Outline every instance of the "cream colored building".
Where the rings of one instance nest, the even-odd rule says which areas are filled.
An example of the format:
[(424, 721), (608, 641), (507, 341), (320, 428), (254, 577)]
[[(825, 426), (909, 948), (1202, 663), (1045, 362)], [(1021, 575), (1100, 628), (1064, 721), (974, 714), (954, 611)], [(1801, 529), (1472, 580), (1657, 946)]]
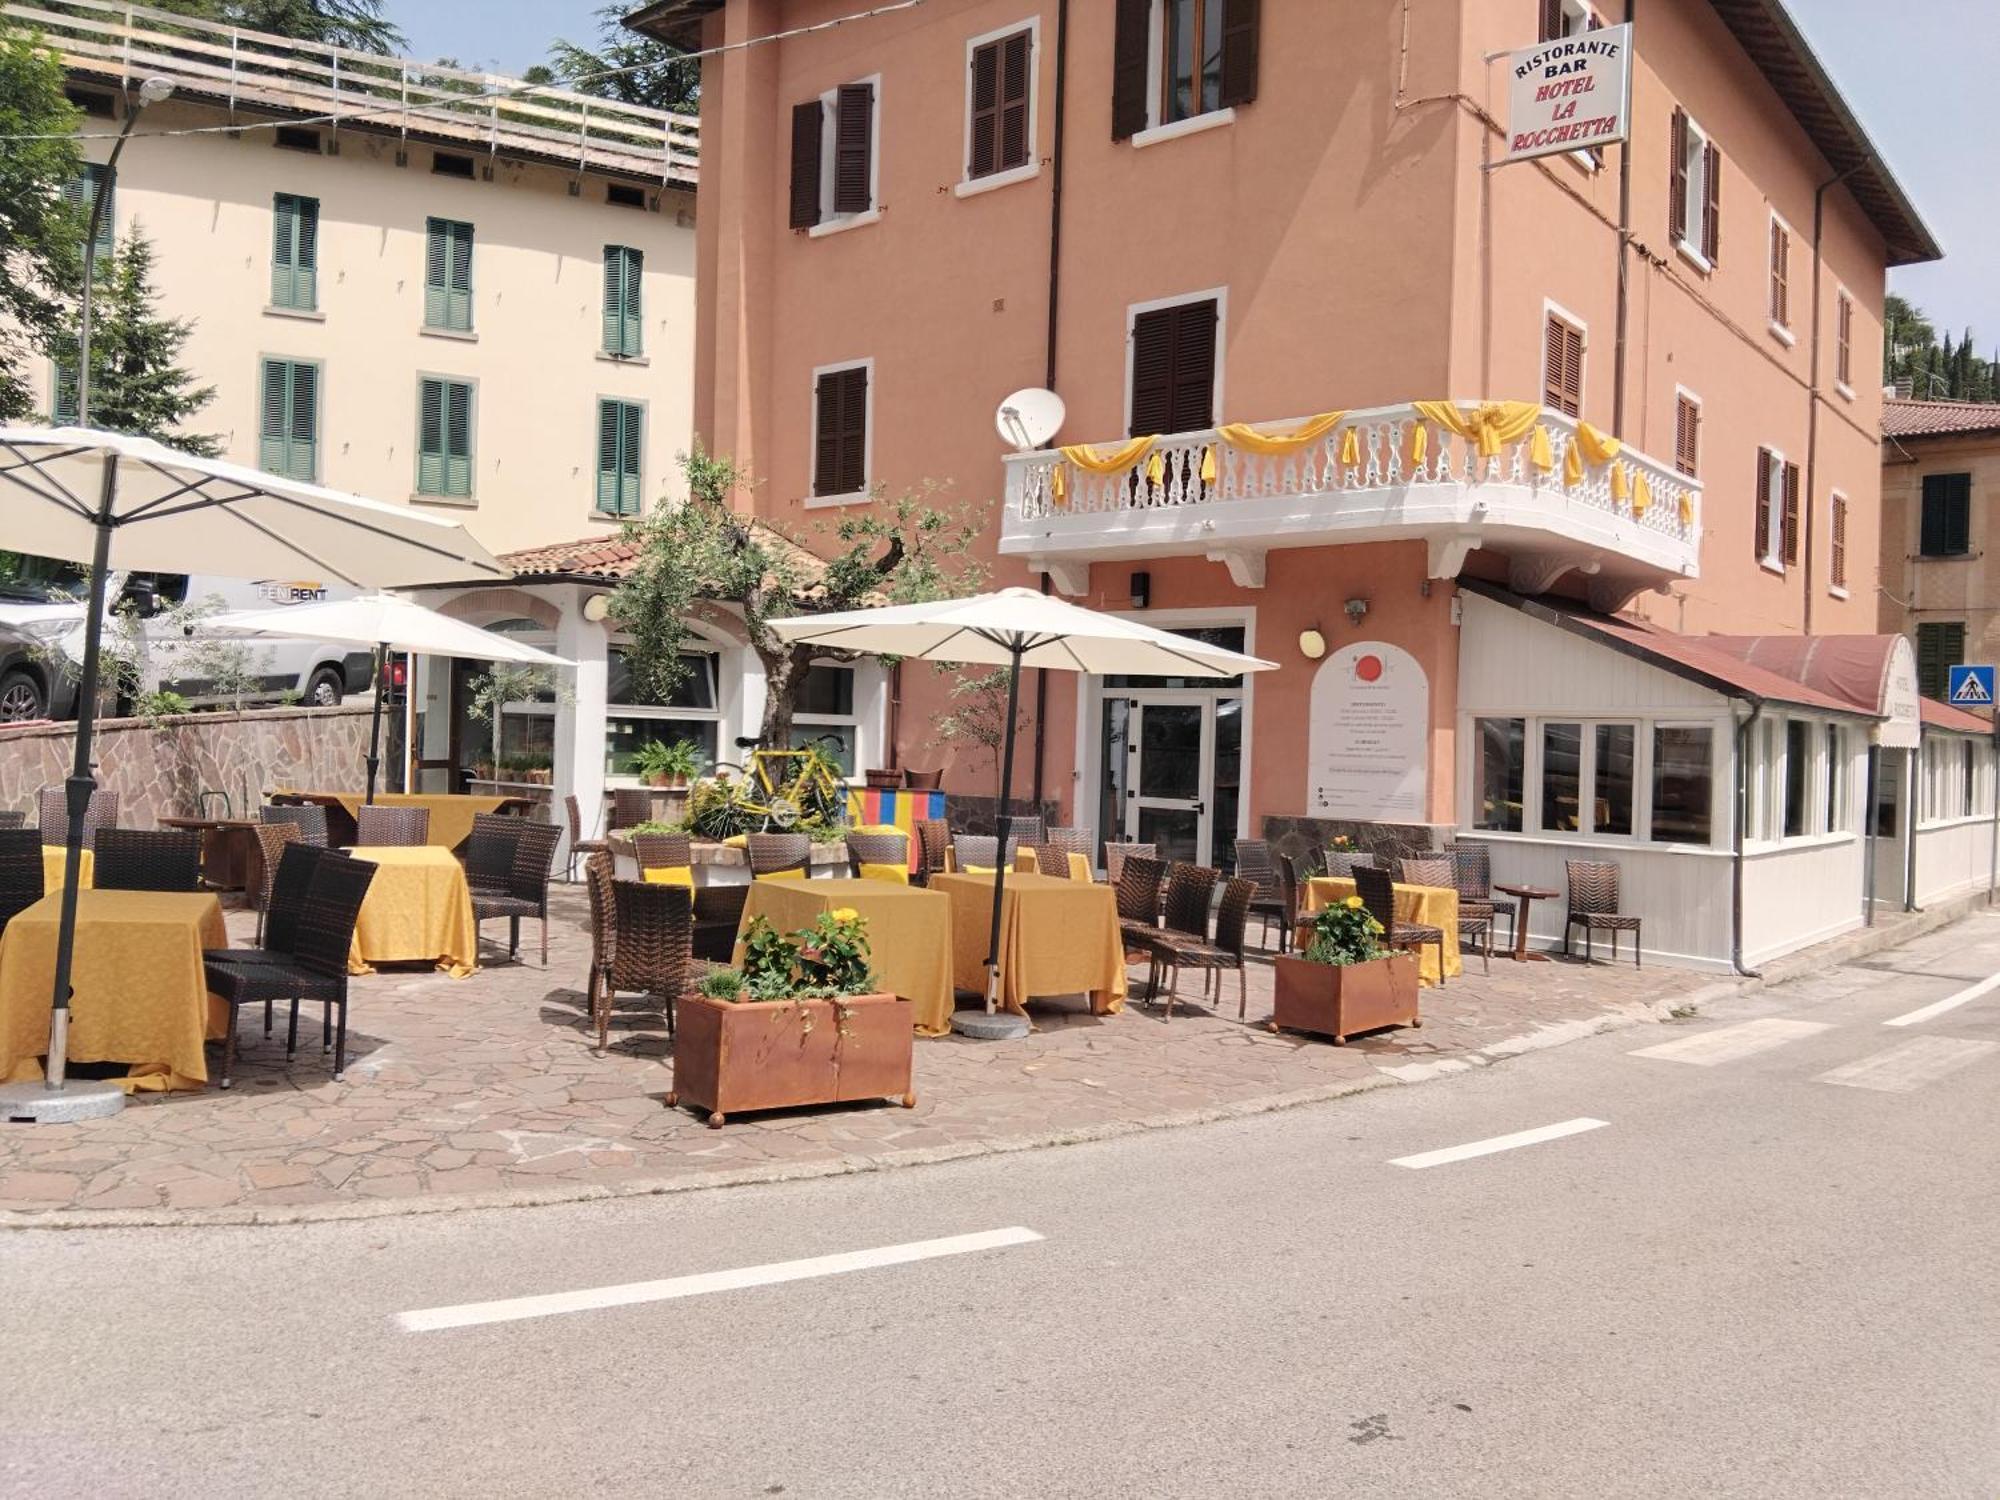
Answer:
[[(72, 97), (87, 109), (85, 156), (101, 163), (141, 81), (161, 76), (176, 85), (171, 99), (147, 109), (121, 157), (111, 213), (115, 238), (141, 230), (154, 242), (162, 310), (193, 321), (183, 363), (217, 394), (193, 427), (220, 436), (228, 457), (370, 496), (452, 513), (496, 553), (617, 529), (620, 519), (676, 490), (674, 457), (690, 443), (697, 122), (567, 93), (496, 99), (520, 82), (284, 40), (89, 0), (10, 3), (0, 15), (37, 26), (68, 63)], [(41, 393), (54, 415), (66, 407), (50, 370)]]

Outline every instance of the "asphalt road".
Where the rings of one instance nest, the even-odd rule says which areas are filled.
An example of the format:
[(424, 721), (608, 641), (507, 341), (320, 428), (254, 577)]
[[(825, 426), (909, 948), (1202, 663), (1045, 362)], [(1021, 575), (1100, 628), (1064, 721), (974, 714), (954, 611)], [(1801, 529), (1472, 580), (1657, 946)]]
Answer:
[[(1622, 1031), (1441, 1082), (1230, 1124), (890, 1174), (603, 1205), (287, 1228), (0, 1234), (0, 1492), (45, 1495), (545, 1495), (580, 1492), (693, 1496), (1966, 1496), (2000, 1493), (2000, 987), (1907, 1025), (1885, 1026), (2000, 971), (2000, 918), (1982, 917), (1898, 953), (1741, 1001), (1684, 1024)], [(839, 1270), (754, 1268), (1018, 1227), (1011, 1244)], [(407, 1314), (666, 1279), (626, 1305)], [(1413, 1168), (1397, 1160), (1582, 1120), (1542, 1142)]]

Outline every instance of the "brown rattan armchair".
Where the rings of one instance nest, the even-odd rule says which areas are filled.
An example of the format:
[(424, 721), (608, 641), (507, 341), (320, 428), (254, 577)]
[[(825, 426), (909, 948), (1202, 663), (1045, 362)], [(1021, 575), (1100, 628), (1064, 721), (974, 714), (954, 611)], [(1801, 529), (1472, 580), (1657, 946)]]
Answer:
[(554, 857), (562, 832), (556, 824), (517, 818), (521, 826), (516, 838), (514, 854), (505, 893), (473, 891), (472, 902), (475, 930), (486, 920), (503, 916), (509, 919), (509, 957), (518, 957), (519, 923), (524, 916), (539, 918), (542, 966), (548, 967), (548, 897)]
[(1279, 952), (1288, 951), (1297, 908), (1295, 889), (1288, 895), (1285, 879), (1270, 844), (1264, 840), (1238, 839), (1234, 845), (1237, 876), (1252, 881), (1255, 890), (1248, 913), (1262, 920), (1262, 942), (1268, 947), (1271, 923), (1275, 920), (1280, 924)]
[(357, 808), (355, 815), (356, 830), (355, 843), (363, 847), (417, 847), (427, 844), (430, 814), (427, 808), (367, 804)]
[(976, 870), (995, 870), (999, 863), (999, 842), (997, 836), (985, 835), (955, 834), (952, 840), (952, 861), (956, 871), (966, 873)]
[[(1239, 974), (1239, 1020), (1247, 1015), (1247, 974), (1243, 963), (1248, 920), (1257, 889), (1254, 882), (1239, 876), (1226, 881), (1216, 910), (1213, 940), (1164, 928), (1149, 942), (1151, 965), (1147, 994), (1153, 994), (1159, 972), (1164, 969), (1168, 979), (1166, 1017), (1171, 1020), (1181, 968), (1193, 968), (1204, 972), (1204, 999), (1213, 1007), (1220, 998), (1220, 974), (1232, 969)], [(1168, 901), (1170, 909), (1175, 905), (1175, 885), (1170, 881)], [(1176, 881), (1183, 871), (1201, 867), (1176, 867)], [(1207, 883), (1212, 892), (1214, 880)]]
[[(68, 834), (67, 787), (60, 783), (39, 789), (38, 816), (41, 842), (45, 847), (66, 846)], [(84, 821), (83, 847), (93, 849), (97, 832), (101, 829), (116, 826), (119, 807), (119, 793), (99, 787), (90, 794)]]
[(804, 833), (753, 833), (746, 836), (746, 853), (752, 878), (797, 873), (802, 877), (810, 876), (811, 839)]
[(271, 898), (272, 885), (285, 848), (300, 842), (300, 831), (295, 823), (260, 823), (253, 827), (258, 858), (248, 894), (258, 914), (257, 939), (262, 944)]
[(1572, 927), (1583, 926), (1586, 962), (1594, 962), (1593, 939), (1595, 932), (1608, 931), (1612, 937), (1612, 957), (1617, 960), (1618, 933), (1630, 931), (1634, 937), (1634, 968), (1641, 967), (1641, 917), (1620, 912), (1620, 868), (1615, 862), (1571, 860), (1565, 862), (1567, 893), (1563, 952), (1568, 955)]
[(1519, 905), (1513, 900), (1498, 895), (1493, 891), (1489, 850), (1484, 844), (1452, 844), (1446, 848), (1453, 862), (1456, 887), (1459, 893), (1461, 914), (1481, 911), (1490, 916), (1507, 915), (1510, 924), (1507, 945), (1512, 947)]
[(1166, 892), (1159, 927), (1143, 937), (1150, 964), (1146, 998), (1152, 1000), (1164, 965), (1159, 956), (1161, 943), (1177, 941), (1191, 945), (1207, 945), (1209, 938), (1209, 917), (1215, 887), (1221, 874), (1214, 868), (1177, 862), (1170, 866), (1167, 876)]
[(684, 886), (613, 880), (612, 885), (612, 919), (609, 951), (594, 984), (593, 1005), (600, 1053), (607, 1047), (610, 1013), (619, 993), (640, 993), (655, 999), (663, 1011), (670, 1038), (676, 1031), (675, 1007), (679, 999), (690, 991), (710, 966), (693, 957), (693, 892)]
[[(1462, 896), (1458, 905), (1457, 934), (1461, 943), (1470, 938), (1474, 950), (1481, 954), (1483, 970), (1489, 973), (1493, 943), (1494, 915), (1491, 905), (1466, 901)], [(1419, 857), (1405, 857), (1400, 862), (1401, 878), (1404, 884), (1456, 890), (1458, 881), (1458, 868), (1454, 859), (1444, 855), (1427, 855)]]
[(1066, 847), (1053, 843), (1044, 843), (1034, 847), (1037, 871), (1042, 874), (1063, 879), (1070, 879), (1073, 875), (1070, 857), (1071, 851)]
[(611, 829), (626, 830), (653, 819), (653, 799), (651, 789), (621, 787), (612, 790)]
[(472, 831), (465, 843), (462, 858), (469, 889), (475, 899), (482, 895), (503, 896), (509, 894), (519, 836), (528, 823), (522, 818), (492, 813), (474, 814)]
[(1147, 859), (1157, 859), (1157, 845), (1149, 842), (1114, 842), (1108, 841), (1104, 844), (1106, 881), (1115, 887), (1120, 884), (1124, 864), (1127, 859), (1135, 856)]
[(909, 861), (909, 838), (901, 833), (865, 833), (851, 832), (845, 836), (851, 876), (856, 879), (863, 878), (863, 866), (892, 866), (907, 872)]
[(153, 830), (102, 828), (96, 838), (93, 883), (97, 889), (193, 892), (200, 889), (201, 835), (193, 830)]
[(654, 869), (677, 869), (692, 870), (692, 842), (690, 836), (683, 834), (649, 833), (634, 833), (630, 835), (635, 858), (643, 879), (646, 871)]
[(737, 936), (751, 887), (748, 883), (734, 884), (711, 884), (696, 887), (693, 898), (694, 950), (696, 956), (712, 963), (727, 964), (732, 961)]
[(1129, 961), (1134, 949), (1140, 954), (1150, 953), (1147, 945), (1158, 930), (1161, 888), (1168, 867), (1164, 861), (1141, 855), (1129, 855), (1123, 858), (1119, 877), (1114, 890), (1122, 940), (1126, 946)]
[(1389, 873), (1372, 865), (1355, 865), (1352, 877), (1365, 907), (1383, 929), (1382, 940), (1386, 947), (1419, 951), (1428, 944), (1437, 946), (1439, 955), (1439, 984), (1445, 981), (1446, 935), (1441, 927), (1398, 920), (1395, 911), (1394, 883)]
[(298, 828), (301, 842), (316, 847), (324, 848), (329, 846), (329, 824), (325, 806), (318, 804), (286, 804), (272, 803), (260, 808), (260, 821), (266, 824), (288, 823)]
[(27, 815), (25, 811), (18, 810), (0, 811), (0, 830), (11, 830), (25, 828)]
[(916, 827), (920, 854), (919, 883), (927, 885), (932, 876), (946, 872), (949, 867), (949, 852), (951, 848), (951, 833), (948, 822), (934, 819), (918, 820)]
[(568, 838), (565, 875), (566, 881), (574, 882), (577, 867), (592, 854), (606, 849), (608, 845), (602, 837), (584, 838), (579, 799), (572, 793), (564, 798)]
[(15, 915), (33, 905), (45, 895), (45, 872), (40, 830), (26, 827), (0, 830), (0, 930)]

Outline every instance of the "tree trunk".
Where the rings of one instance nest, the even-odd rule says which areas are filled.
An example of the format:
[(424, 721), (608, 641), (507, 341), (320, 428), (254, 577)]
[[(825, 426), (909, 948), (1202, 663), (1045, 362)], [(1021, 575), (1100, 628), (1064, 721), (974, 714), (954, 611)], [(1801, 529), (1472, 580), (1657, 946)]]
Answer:
[(756, 649), (766, 674), (766, 699), (760, 735), (761, 748), (786, 749), (791, 746), (796, 690), (812, 660), (812, 648), (786, 645), (775, 641), (769, 643), (757, 642)]

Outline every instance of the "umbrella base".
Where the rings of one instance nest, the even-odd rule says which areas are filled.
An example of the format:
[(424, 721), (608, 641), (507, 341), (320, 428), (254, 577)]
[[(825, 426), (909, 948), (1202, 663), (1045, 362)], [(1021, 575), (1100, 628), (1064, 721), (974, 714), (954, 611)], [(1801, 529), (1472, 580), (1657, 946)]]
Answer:
[(0, 1120), (11, 1123), (64, 1124), (114, 1115), (125, 1107), (126, 1093), (114, 1082), (82, 1081), (51, 1089), (44, 1081), (0, 1086)]
[(1032, 1026), (1026, 1017), (1010, 1012), (988, 1013), (982, 1010), (962, 1010), (954, 1013), (951, 1024), (955, 1032), (970, 1039), (981, 1040), (1018, 1040), (1031, 1034)]

